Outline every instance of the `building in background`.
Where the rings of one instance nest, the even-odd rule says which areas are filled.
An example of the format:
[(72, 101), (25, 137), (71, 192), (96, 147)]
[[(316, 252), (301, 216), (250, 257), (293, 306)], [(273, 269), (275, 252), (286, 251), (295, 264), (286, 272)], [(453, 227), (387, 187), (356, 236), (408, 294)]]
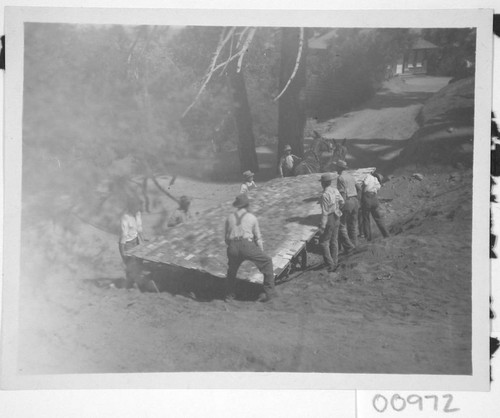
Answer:
[(418, 38), (412, 45), (410, 49), (398, 57), (392, 64), (389, 69), (392, 76), (399, 75), (422, 74), (427, 74), (428, 70), (428, 56), (440, 47), (422, 38)]

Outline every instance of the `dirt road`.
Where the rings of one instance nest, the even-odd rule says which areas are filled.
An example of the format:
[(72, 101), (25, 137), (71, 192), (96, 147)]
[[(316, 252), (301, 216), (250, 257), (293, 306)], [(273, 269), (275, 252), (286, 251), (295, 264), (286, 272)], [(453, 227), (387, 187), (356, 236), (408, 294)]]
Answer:
[(326, 138), (347, 139), (348, 154), (347, 161), (353, 167), (375, 166), (382, 169), (399, 154), (413, 134), (420, 128), (416, 119), (425, 101), (442, 88), (447, 85), (450, 79), (449, 77), (432, 77), (423, 76), (402, 78), (397, 77), (385, 82), (383, 87), (374, 98), (357, 110), (354, 110), (339, 117), (322, 123), (313, 124), (312, 128), (322, 133)]

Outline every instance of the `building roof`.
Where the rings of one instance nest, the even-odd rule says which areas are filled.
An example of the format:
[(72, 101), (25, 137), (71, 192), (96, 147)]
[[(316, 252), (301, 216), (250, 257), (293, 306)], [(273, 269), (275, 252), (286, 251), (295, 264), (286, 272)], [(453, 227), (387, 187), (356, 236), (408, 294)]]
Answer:
[(413, 50), (426, 49), (434, 49), (439, 48), (438, 46), (422, 38), (419, 38), (413, 43), (412, 48)]

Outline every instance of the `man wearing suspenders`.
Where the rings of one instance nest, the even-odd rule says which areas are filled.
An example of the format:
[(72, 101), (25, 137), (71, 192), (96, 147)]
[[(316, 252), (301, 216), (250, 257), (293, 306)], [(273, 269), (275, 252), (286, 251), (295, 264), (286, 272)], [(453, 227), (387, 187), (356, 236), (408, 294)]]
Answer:
[(248, 210), (250, 202), (247, 194), (240, 194), (236, 198), (232, 205), (238, 209), (229, 215), (226, 220), (225, 229), (225, 241), (228, 246), (227, 250), (228, 260), (228, 268), (226, 280), (226, 300), (234, 299), (235, 281), (237, 272), (242, 262), (246, 260), (252, 261), (264, 276), (264, 292), (260, 294), (258, 300), (264, 302), (269, 300), (276, 296), (274, 287), (274, 276), (272, 259), (263, 252), (263, 242), (257, 218), (251, 213)]

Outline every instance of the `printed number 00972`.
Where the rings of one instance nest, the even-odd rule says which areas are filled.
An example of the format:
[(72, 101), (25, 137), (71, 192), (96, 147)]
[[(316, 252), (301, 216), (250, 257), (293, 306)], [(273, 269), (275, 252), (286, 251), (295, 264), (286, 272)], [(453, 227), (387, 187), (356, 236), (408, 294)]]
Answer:
[[(438, 411), (439, 407), (439, 397), (436, 395), (429, 395), (423, 396), (412, 394), (405, 398), (400, 396), (399, 394), (395, 394), (389, 399), (380, 394), (374, 396), (372, 401), (373, 407), (376, 411), (381, 413), (385, 412), (388, 408), (398, 412), (403, 411), (407, 406), (407, 404), (412, 405), (418, 405), (419, 410), (422, 411), (427, 404), (432, 403), (432, 407), (434, 411)], [(455, 412), (459, 411), (459, 408), (452, 408), (451, 406), (453, 399), (453, 395), (450, 394), (440, 395), (446, 401), (442, 407), (442, 411), (446, 413)]]

